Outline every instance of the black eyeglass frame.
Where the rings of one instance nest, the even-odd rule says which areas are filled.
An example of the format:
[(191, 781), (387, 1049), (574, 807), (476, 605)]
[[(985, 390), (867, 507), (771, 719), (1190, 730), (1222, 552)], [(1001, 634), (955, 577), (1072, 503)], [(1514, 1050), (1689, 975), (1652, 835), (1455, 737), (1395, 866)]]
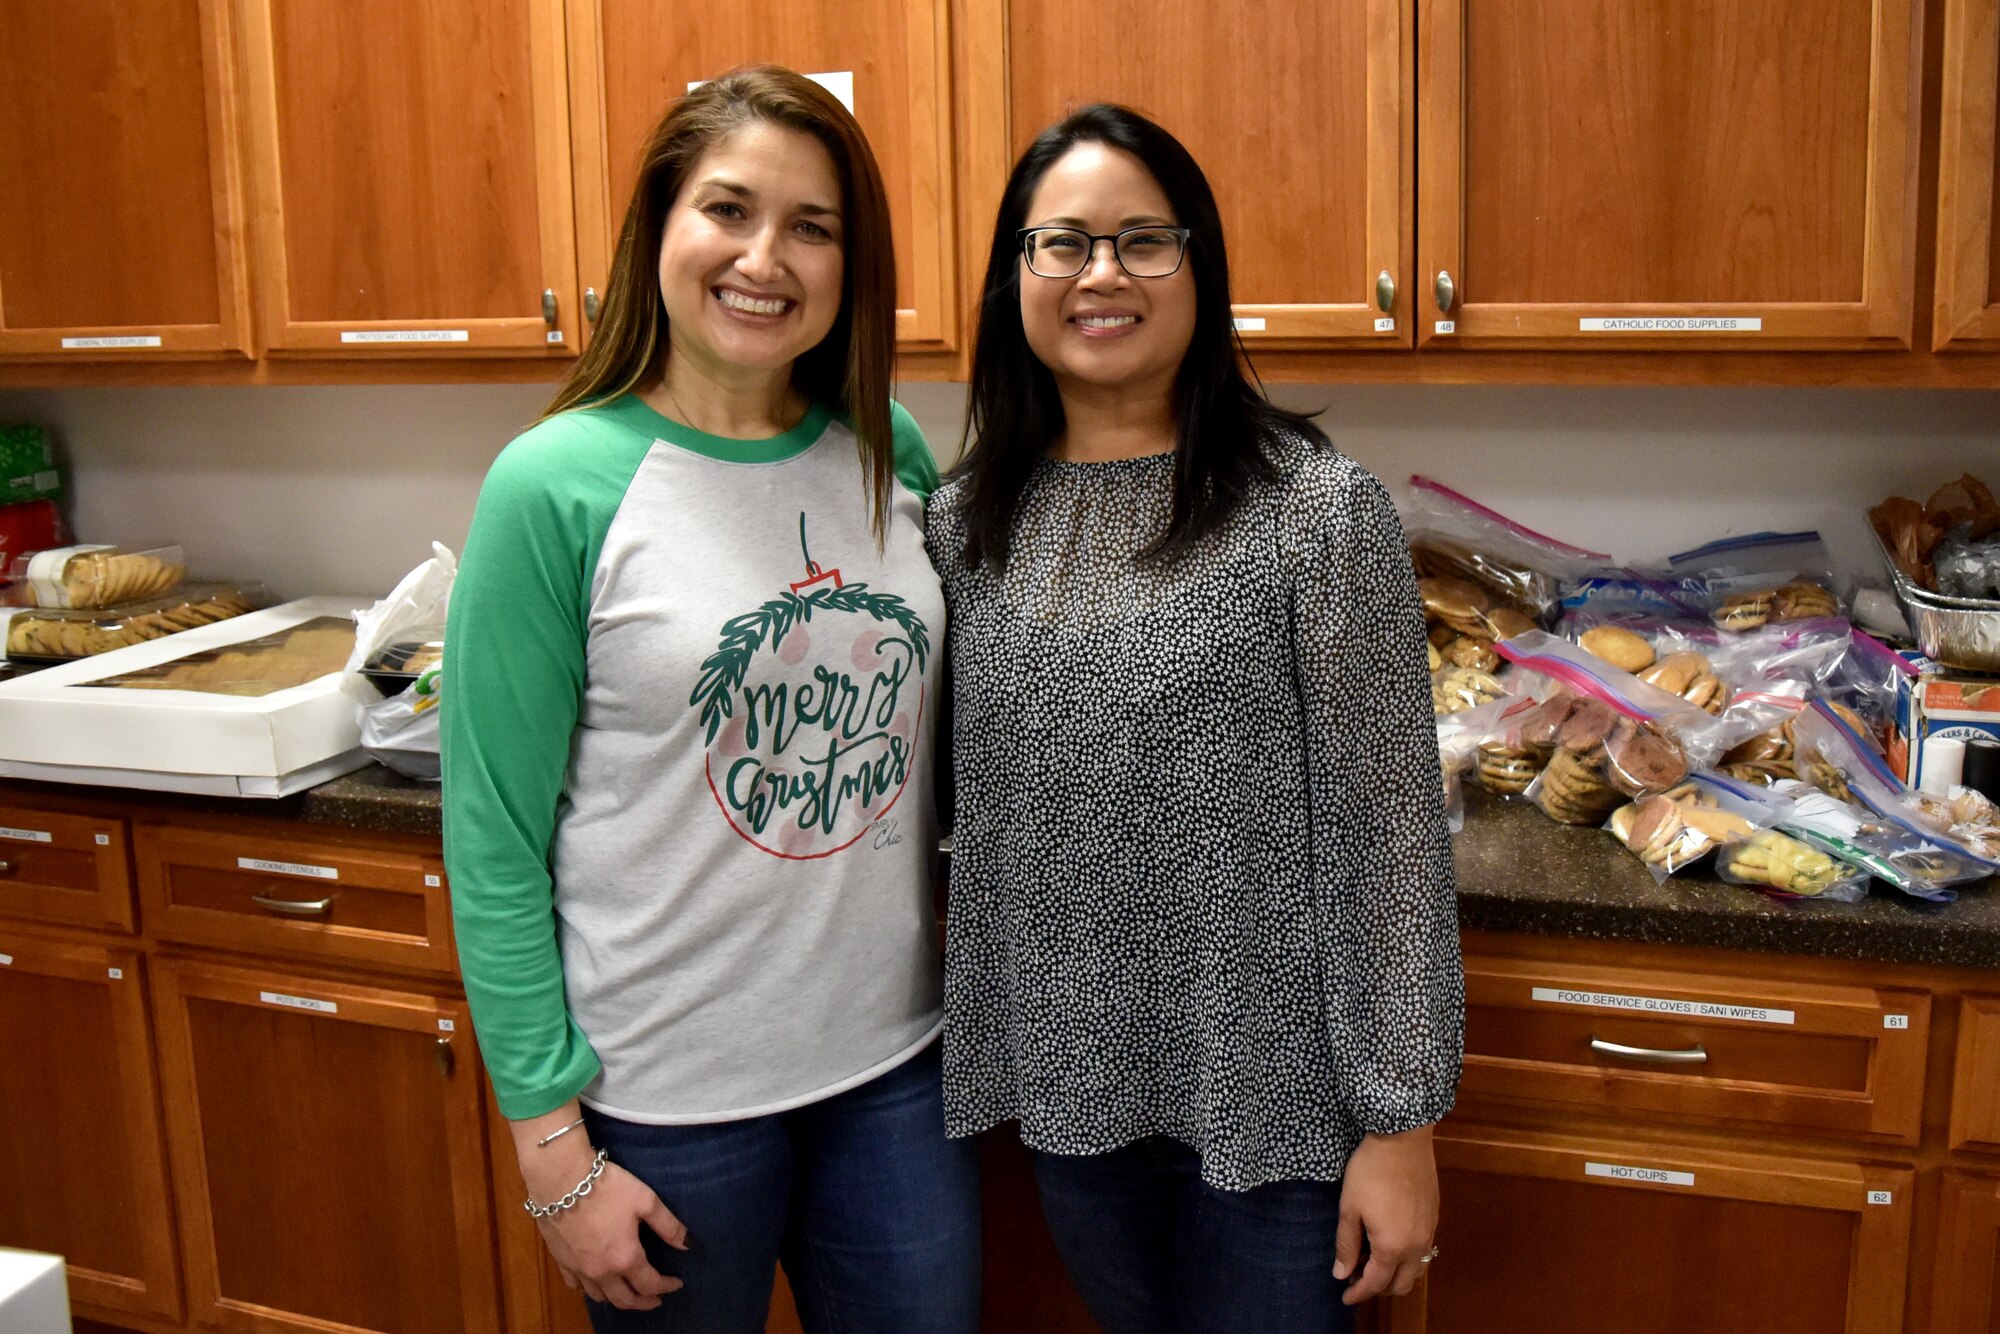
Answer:
[[(1073, 273), (1053, 277), (1058, 281), (1079, 277), (1087, 270), (1094, 259), (1098, 241), (1112, 242), (1114, 260), (1123, 272), (1138, 281), (1174, 276), (1184, 264), (1193, 229), (1187, 227), (1153, 224), (1129, 227), (1112, 234), (1089, 234), (1076, 227), (1056, 226), (1027, 227), (1017, 230), (1016, 236), (1023, 260), (1036, 277), (1051, 278), (1035, 270), (1030, 250), (1033, 235), (1043, 232), (1064, 232), (1085, 237), (1088, 244), (1083, 260)], [(1126, 264), (1121, 252), (1122, 239), (1128, 235), (1142, 232), (1175, 234), (1180, 242), (1180, 251), (1174, 268), (1159, 274), (1137, 274)]]

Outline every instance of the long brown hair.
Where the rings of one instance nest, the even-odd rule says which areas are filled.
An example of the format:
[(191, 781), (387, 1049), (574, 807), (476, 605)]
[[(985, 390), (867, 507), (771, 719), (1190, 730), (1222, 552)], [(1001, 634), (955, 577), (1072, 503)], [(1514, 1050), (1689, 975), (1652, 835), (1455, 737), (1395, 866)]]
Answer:
[(836, 98), (810, 79), (783, 67), (764, 65), (740, 68), (699, 86), (674, 102), (647, 140), (622, 226), (595, 333), (540, 418), (610, 400), (647, 384), (664, 372), (667, 318), (658, 283), (657, 260), (666, 219), (690, 171), (710, 148), (743, 125), (761, 120), (811, 135), (826, 147), (841, 184), (844, 258), (841, 310), (825, 339), (797, 359), (792, 378), (801, 392), (844, 413), (858, 438), (877, 542), (885, 536), (894, 469), (890, 397), (894, 363), (895, 267), (888, 202), (875, 158), (856, 120)]

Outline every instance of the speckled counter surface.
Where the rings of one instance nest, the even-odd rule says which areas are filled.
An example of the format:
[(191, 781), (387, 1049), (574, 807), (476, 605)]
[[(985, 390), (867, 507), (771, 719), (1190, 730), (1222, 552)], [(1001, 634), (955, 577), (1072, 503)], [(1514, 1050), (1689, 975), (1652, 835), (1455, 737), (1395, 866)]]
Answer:
[(405, 778), (376, 763), (299, 794), (299, 818), (315, 823), (337, 825), (369, 832), (441, 836), (442, 810), (439, 785)]
[(1929, 965), (2000, 968), (2000, 882), (1991, 880), (1964, 887), (1954, 903), (1932, 904), (1913, 899), (1877, 883), (1867, 899), (1853, 904), (1780, 900), (1703, 875), (1681, 876), (1657, 885), (1643, 865), (1601, 830), (1560, 827), (1526, 803), (1483, 801), (1469, 808), (1465, 829), (1455, 840), (1461, 925), (1471, 929), (1728, 948)]

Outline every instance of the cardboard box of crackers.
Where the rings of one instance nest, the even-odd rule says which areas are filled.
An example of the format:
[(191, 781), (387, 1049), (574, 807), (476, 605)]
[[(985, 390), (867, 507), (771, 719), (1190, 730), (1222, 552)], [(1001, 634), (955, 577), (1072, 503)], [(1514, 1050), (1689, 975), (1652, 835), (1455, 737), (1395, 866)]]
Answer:
[(278, 797), (300, 791), (366, 764), (354, 701), (340, 689), (341, 675), (354, 643), (353, 611), (371, 604), (368, 598), (305, 598), (0, 682), (0, 776), (206, 794)]
[(1908, 751), (1904, 775), (1907, 786), (1920, 789), (1924, 781), (1924, 741), (1939, 737), (1961, 740), (1986, 739), (2000, 741), (2000, 676), (1986, 676), (1944, 666), (1912, 650), (1902, 655), (1919, 669), (1920, 674), (1905, 681), (1898, 700), (1897, 729), (1907, 741)]

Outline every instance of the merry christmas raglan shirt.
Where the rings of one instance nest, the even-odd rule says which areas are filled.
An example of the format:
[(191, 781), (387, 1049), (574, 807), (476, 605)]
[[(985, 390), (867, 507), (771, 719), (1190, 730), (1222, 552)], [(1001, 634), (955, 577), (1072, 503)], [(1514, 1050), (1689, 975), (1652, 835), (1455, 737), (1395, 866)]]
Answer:
[(895, 408), (897, 475), (886, 542), (878, 551), (853, 431), (822, 406), (783, 436), (750, 442), (709, 436), (668, 420), (632, 395), (542, 421), (506, 447), (484, 482), (451, 602), (442, 711), (446, 855), (461, 964), (482, 1051), (506, 1117), (538, 1116), (574, 1095), (612, 1116), (659, 1125), (727, 1120), (782, 1111), (856, 1086), (922, 1049), (940, 1026), (939, 970), (928, 866), (936, 835), (931, 789), (944, 608), (923, 540), (923, 502), (937, 478), (929, 450), (907, 412)]

